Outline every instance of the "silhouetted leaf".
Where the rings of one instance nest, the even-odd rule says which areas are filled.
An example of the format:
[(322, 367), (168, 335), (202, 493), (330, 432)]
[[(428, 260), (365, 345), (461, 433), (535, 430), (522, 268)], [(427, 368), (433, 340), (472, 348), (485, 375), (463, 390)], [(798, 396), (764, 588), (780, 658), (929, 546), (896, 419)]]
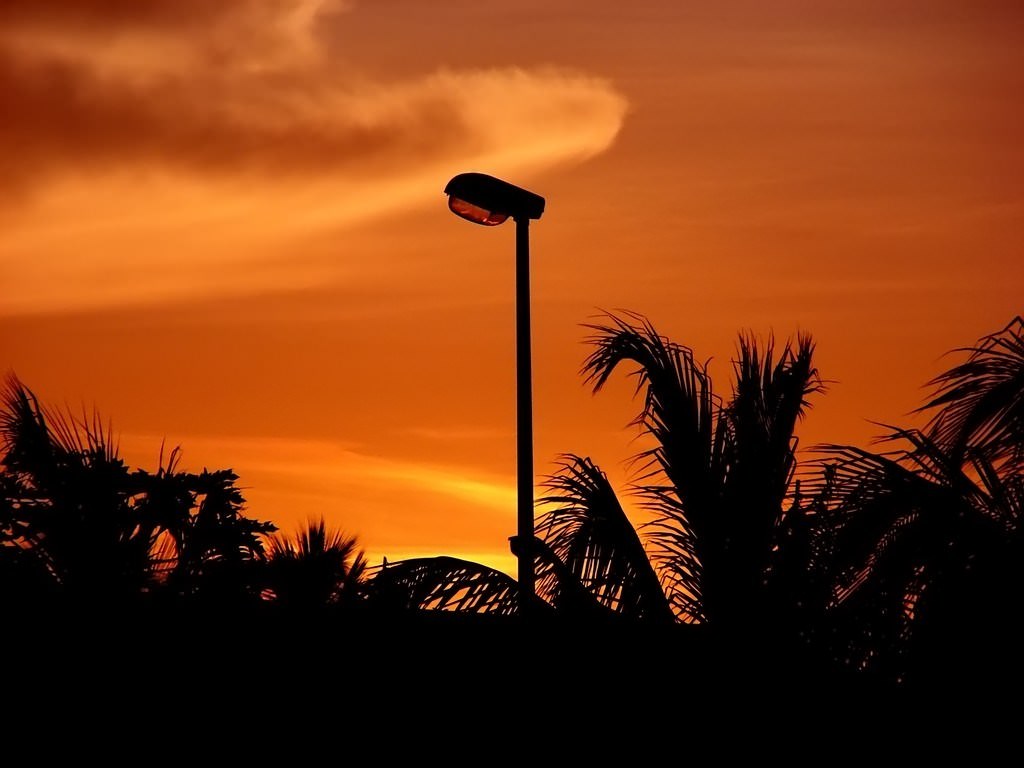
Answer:
[(444, 556), (440, 557), (411, 559), (388, 564), (376, 570), (366, 587), (371, 598), (386, 602), (389, 607), (406, 610), (444, 610), (505, 615), (517, 614), (518, 609), (517, 582), (506, 574), (474, 562)]
[(932, 438), (956, 460), (962, 461), (980, 455), (993, 464), (1008, 463), (1007, 472), (1019, 472), (1024, 466), (1024, 319), (1018, 316), (1001, 331), (985, 337), (976, 345), (959, 351), (970, 353), (967, 361), (938, 376), (930, 383), (937, 388), (935, 396), (919, 410), (937, 410), (929, 424)]
[(545, 485), (551, 493), (538, 501), (549, 510), (535, 523), (537, 534), (566, 568), (599, 603), (616, 612), (632, 618), (671, 622), (674, 618), (656, 574), (637, 534), (618, 501), (605, 475), (588, 459), (570, 455), (564, 457), (560, 472), (550, 477)]

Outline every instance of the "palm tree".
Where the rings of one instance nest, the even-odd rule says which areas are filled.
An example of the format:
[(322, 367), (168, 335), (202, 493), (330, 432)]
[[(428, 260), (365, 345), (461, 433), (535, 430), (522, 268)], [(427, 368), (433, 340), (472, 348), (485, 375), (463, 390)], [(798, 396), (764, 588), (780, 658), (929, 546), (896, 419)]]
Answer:
[(892, 428), (882, 441), (894, 449), (877, 453), (849, 446), (826, 446), (823, 472), (810, 490), (817, 521), (817, 570), (833, 586), (830, 616), (838, 654), (850, 664), (889, 677), (923, 678), (942, 663), (942, 680), (969, 660), (974, 665), (1008, 657), (991, 640), (1019, 635), (1013, 609), (1024, 583), (1024, 571), (1018, 566), (1024, 554), (1024, 323), (1019, 316), (1002, 330), (963, 350), (968, 359), (931, 381), (935, 393), (919, 411), (932, 414), (922, 430)]
[(274, 526), (244, 517), (235, 475), (228, 470), (193, 474), (176, 470), (181, 451), (174, 449), (156, 474), (129, 469), (120, 456), (110, 429), (96, 416), (80, 419), (43, 407), (29, 389), (12, 377), (3, 392), (0, 410), (0, 536), (0, 593), (7, 599), (33, 600), (44, 595), (88, 603), (135, 598), (146, 592), (174, 590), (186, 595), (226, 583), (228, 572), (238, 577), (245, 563), (263, 556), (262, 536)]
[[(789, 600), (794, 592), (776, 576), (793, 572), (778, 565), (789, 558), (792, 524), (784, 508), (796, 462), (794, 428), (808, 406), (807, 397), (823, 387), (812, 361), (813, 342), (804, 335), (777, 352), (771, 339), (763, 348), (751, 337), (741, 335), (734, 370), (737, 379), (728, 403), (715, 394), (706, 364), (698, 363), (692, 351), (663, 337), (640, 315), (628, 313), (588, 327), (595, 333), (587, 341), (595, 348), (583, 365), (583, 375), (597, 393), (620, 365), (631, 364), (643, 405), (635, 423), (656, 445), (636, 458), (641, 471), (635, 490), (653, 515), (645, 542), (631, 523), (604, 473), (587, 457), (564, 455), (559, 471), (547, 481), (548, 494), (539, 501), (547, 510), (536, 522), (539, 573), (538, 594), (562, 612), (594, 614), (595, 610), (631, 619), (664, 623), (680, 620), (735, 626), (764, 619), (782, 599)], [(476, 585), (504, 583), (464, 563), (437, 562), (433, 572), (423, 560), (416, 565), (419, 592), (435, 597), (471, 574)], [(478, 589), (471, 610), (508, 610), (508, 583), (501, 589)], [(454, 599), (438, 604), (434, 607), (463, 607)]]
[(773, 574), (773, 560), (783, 554), (774, 549), (784, 543), (780, 535), (785, 518), (783, 507), (796, 464), (795, 427), (808, 405), (807, 398), (823, 386), (812, 360), (814, 346), (809, 336), (799, 336), (795, 344), (787, 343), (778, 355), (770, 338), (762, 350), (754, 338), (741, 335), (734, 367), (735, 381), (730, 401), (724, 403), (714, 392), (706, 364), (697, 363), (691, 350), (666, 340), (642, 317), (630, 314), (627, 319), (612, 317), (609, 324), (592, 326), (595, 350), (584, 364), (584, 372), (597, 392), (621, 363), (633, 363), (638, 392), (644, 392), (644, 406), (635, 423), (656, 440), (656, 446), (636, 457), (644, 471), (637, 491), (655, 517), (652, 528), (653, 559), (660, 572), (676, 615), (726, 627), (761, 620), (769, 609), (767, 585)]
[(160, 551), (166, 574), (164, 589), (175, 595), (219, 602), (257, 601), (260, 597), (259, 573), (266, 556), (265, 538), (277, 529), (272, 523), (253, 519), (245, 515), (244, 499), (236, 484), (238, 476), (230, 469), (189, 473), (177, 471), (173, 461), (156, 477), (159, 487), (172, 486), (171, 496), (180, 500), (179, 506), (170, 508), (171, 515), (160, 518), (164, 534)]
[(350, 603), (357, 598), (368, 565), (356, 537), (328, 529), (324, 519), (311, 520), (291, 538), (277, 534), (270, 539), (268, 558), (265, 568), (265, 584), (272, 592), (276, 602), (290, 607), (305, 608)]
[(11, 379), (3, 396), (3, 411), (0, 415), (0, 440), (5, 488), (2, 552), (9, 565), (18, 564), (21, 572), (34, 574), (31, 584), (50, 587), (74, 598), (137, 594), (153, 582), (154, 570), (150, 555), (157, 531), (137, 510), (133, 499), (143, 491), (142, 485), (119, 457), (109, 431), (97, 419), (77, 421), (45, 410), (21, 383)]

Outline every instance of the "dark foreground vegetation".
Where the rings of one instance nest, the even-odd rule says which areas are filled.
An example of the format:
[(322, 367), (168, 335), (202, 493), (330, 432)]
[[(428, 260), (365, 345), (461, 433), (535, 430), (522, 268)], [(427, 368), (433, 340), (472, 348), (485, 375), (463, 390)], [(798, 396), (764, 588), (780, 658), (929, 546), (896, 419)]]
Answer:
[(808, 336), (783, 345), (740, 337), (729, 390), (720, 392), (692, 351), (663, 338), (643, 317), (623, 314), (594, 326), (583, 373), (596, 391), (623, 367), (635, 378), (641, 407), (636, 423), (656, 446), (637, 457), (636, 487), (654, 519), (639, 530), (631, 523), (602, 470), (588, 457), (567, 455), (547, 482), (533, 542), (539, 595), (523, 617), (514, 579), (479, 564), (444, 557), (368, 566), (355, 539), (314, 520), (291, 537), (248, 515), (231, 470), (183, 472), (177, 449), (162, 457), (155, 473), (126, 466), (103, 422), (46, 409), (19, 380), (7, 383), (0, 420), (0, 618), (7, 661), (35, 651), (48, 662), (34, 671), (159, 669), (169, 680), (201, 664), (261, 675), (342, 674), (324, 660), (344, 658), (345, 680), (371, 685), (507, 687), (525, 679), (576, 696), (661, 691), (779, 691), (808, 697), (825, 690), (893, 695), (968, 688), (1013, 690), (1022, 680), (1020, 611), (1024, 575), (1024, 325), (1020, 319), (960, 353), (960, 361), (934, 381), (924, 430), (887, 427), (878, 451), (829, 444), (798, 468), (795, 432), (812, 399), (824, 391)]

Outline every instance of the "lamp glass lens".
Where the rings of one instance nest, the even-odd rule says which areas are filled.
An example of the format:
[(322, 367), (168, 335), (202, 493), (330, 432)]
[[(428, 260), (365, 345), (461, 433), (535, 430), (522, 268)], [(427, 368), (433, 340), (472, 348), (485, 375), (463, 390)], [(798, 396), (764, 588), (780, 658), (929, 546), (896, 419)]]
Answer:
[(490, 211), (455, 197), (451, 196), (449, 199), (449, 204), (450, 210), (461, 217), (473, 222), (487, 226), (492, 226), (500, 224), (507, 220), (508, 214)]

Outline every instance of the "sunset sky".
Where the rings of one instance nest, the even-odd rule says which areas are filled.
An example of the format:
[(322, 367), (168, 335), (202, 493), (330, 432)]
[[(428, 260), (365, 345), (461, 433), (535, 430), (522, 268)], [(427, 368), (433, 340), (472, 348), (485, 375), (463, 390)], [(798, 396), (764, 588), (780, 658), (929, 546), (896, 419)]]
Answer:
[(470, 0), (4, 0), (0, 12), (0, 369), (15, 373), (47, 403), (97, 410), (112, 421), (128, 460), (155, 469), (162, 442), (183, 447), (186, 469), (234, 467), (253, 515), (289, 529), (315, 515), (360, 536), (372, 562), (433, 553), (469, 557), (515, 572), (507, 541), (515, 526), (513, 227), (475, 228), (448, 213), (441, 190), (453, 174), (472, 170), (495, 174), (547, 197), (547, 210), (532, 234), (536, 467), (543, 476), (562, 451), (590, 455), (623, 487), (637, 432), (626, 426), (639, 409), (625, 375), (594, 397), (578, 376), (588, 320), (601, 310), (634, 309), (711, 364), (718, 390), (726, 394), (737, 331), (814, 334), (822, 376), (831, 382), (800, 429), (802, 447), (825, 441), (864, 444), (881, 429), (868, 421), (911, 424), (926, 381), (954, 360), (942, 354), (1003, 326), (1024, 308), (1024, 6), (1019, 0), (633, 0), (522, 0), (515, 4)]

